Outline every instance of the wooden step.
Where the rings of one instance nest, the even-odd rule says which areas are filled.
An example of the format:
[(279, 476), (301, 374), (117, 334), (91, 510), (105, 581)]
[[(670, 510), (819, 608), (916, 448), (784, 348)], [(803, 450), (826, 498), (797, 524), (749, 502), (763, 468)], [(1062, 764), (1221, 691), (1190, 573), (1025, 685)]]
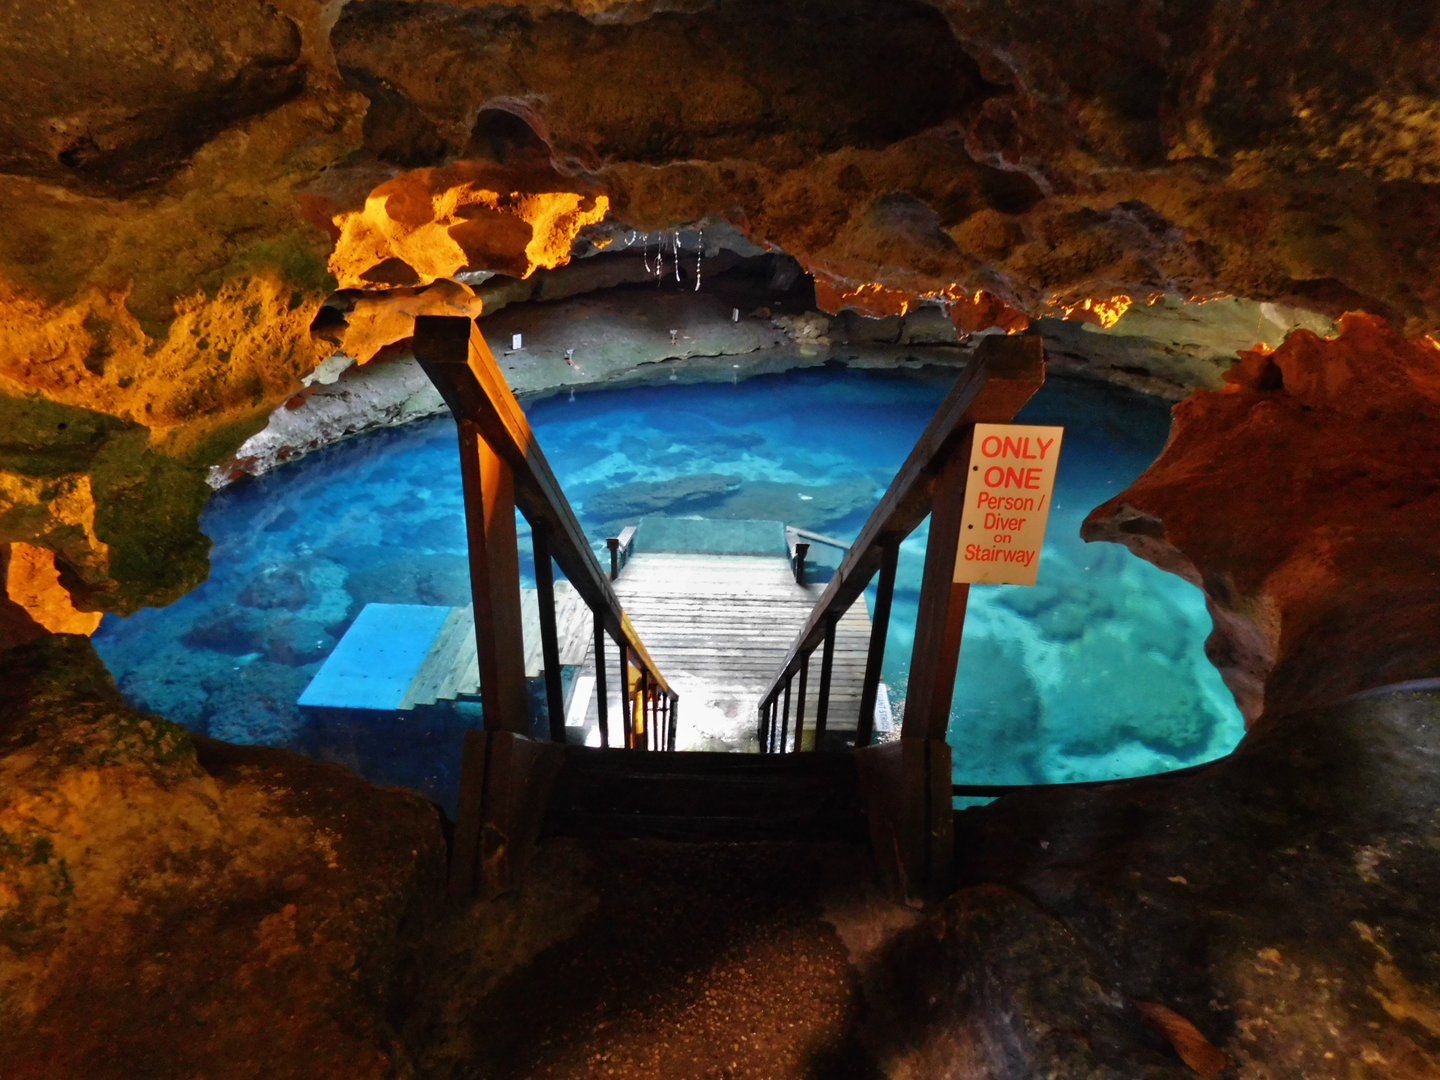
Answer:
[(778, 755), (690, 752), (668, 753), (571, 747), (555, 784), (546, 825), (546, 834), (588, 837), (634, 838), (643, 837), (693, 841), (729, 841), (862, 839), (864, 827), (853, 756), (847, 753)]

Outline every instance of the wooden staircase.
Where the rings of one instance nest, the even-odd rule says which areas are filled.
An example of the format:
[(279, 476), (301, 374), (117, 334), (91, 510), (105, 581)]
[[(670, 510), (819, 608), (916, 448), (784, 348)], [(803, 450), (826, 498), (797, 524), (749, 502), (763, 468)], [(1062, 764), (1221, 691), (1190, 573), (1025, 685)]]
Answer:
[(721, 842), (863, 840), (867, 835), (853, 754), (768, 755), (701, 752), (653, 753), (635, 750), (569, 747), (551, 795), (544, 831), (547, 835)]

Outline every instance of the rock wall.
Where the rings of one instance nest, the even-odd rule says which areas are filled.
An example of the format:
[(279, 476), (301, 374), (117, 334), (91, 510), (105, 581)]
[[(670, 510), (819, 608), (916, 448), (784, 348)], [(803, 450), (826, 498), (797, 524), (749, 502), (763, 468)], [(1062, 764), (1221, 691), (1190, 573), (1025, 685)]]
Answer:
[(957, 846), (964, 885), (896, 955), (905, 960), (891, 1007), (898, 1020), (876, 1033), (892, 1076), (972, 1076), (995, 1080), (1036, 1076), (1153, 1077), (1212, 1075), (1247, 1078), (1301, 1076), (1322, 1080), (1421, 1080), (1440, 1069), (1440, 954), (1428, 901), (1440, 883), (1440, 837), (1436, 837), (1440, 699), (1431, 693), (1394, 693), (1290, 714), (1251, 732), (1235, 754), (1189, 775), (1147, 778), (1085, 789), (1033, 789), (957, 815)]
[[(53, 550), (81, 609), (126, 611), (181, 594), (204, 576), (204, 543), (192, 525), (204, 470), (232, 453), (335, 347), (322, 306), (339, 283), (367, 292), (500, 271), (513, 279), (620, 242), (629, 230), (738, 227), (752, 243), (786, 250), (821, 280), (823, 305), (889, 312), (927, 296), (943, 302), (963, 328), (1014, 327), (1048, 312), (1111, 323), (1131, 303), (1158, 293), (1289, 303), (1330, 316), (1363, 308), (1414, 337), (1440, 328), (1440, 295), (1433, 270), (1440, 228), (1440, 114), (1433, 62), (1440, 26), (1430, 5), (1260, 3), (1239, 9), (1205, 0), (1099, 9), (1044, 2), (1017, 12), (995, 0), (819, 4), (584, 2), (539, 6), (293, 0), (226, 8), (116, 0), (62, 12), (25, 0), (6, 11), (0, 56), (11, 75), (0, 94), (0, 396), (47, 430), (0, 446), (0, 542), (34, 542)], [(74, 413), (53, 423), (36, 400)]]
[(281, 751), (217, 743), (126, 706), (85, 638), (58, 634), (0, 654), (0, 1024), (5, 1029), (4, 1072), (7, 1078), (320, 1076), (385, 1077), (407, 1074), (399, 1033), (426, 934), (443, 909), (445, 847), (438, 810), (410, 792), (375, 789), (344, 770)]
[(1222, 672), (1248, 720), (1337, 700), (1367, 688), (1440, 675), (1435, 645), (1440, 591), (1440, 347), (1430, 340), (1408, 341), (1375, 316), (1346, 315), (1334, 340), (1297, 330), (1277, 350), (1253, 349), (1227, 374), (1223, 391), (1199, 391), (1175, 409), (1171, 437), (1159, 460), (1129, 488), (1091, 513), (1081, 533), (1087, 540), (1113, 540), (1204, 589), (1215, 626), (1206, 651)]

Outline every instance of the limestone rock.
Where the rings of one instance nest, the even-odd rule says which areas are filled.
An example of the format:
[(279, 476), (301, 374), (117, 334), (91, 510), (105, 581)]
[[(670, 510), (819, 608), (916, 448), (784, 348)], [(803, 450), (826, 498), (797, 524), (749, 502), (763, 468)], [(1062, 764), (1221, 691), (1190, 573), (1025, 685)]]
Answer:
[[(963, 881), (1015, 890), (1059, 922), (1074, 945), (1055, 945), (1011, 970), (1010, 935), (965, 937), (974, 970), (987, 972), (991, 1003), (1043, 991), (1057, 966), (1050, 958), (1088, 949), (1098, 987), (1178, 1013), (1228, 1060), (1229, 1076), (1303, 1075), (1320, 1080), (1416, 1080), (1434, 1075), (1440, 1057), (1440, 936), (1428, 900), (1440, 886), (1440, 694), (1398, 691), (1275, 717), (1250, 732), (1234, 754), (1191, 773), (1119, 782), (1099, 787), (1031, 789), (957, 815), (957, 847)], [(1073, 1006), (1068, 999), (1029, 1016), (1033, 1037), (1070, 1026)], [(993, 1013), (956, 1017), (960, 1032), (971, 1031)], [(962, 967), (954, 978), (966, 988), (988, 984)], [(976, 892), (964, 888), (950, 905)]]
[(1440, 348), (1428, 341), (1408, 342), (1374, 316), (1348, 315), (1333, 341), (1299, 329), (1279, 349), (1250, 351), (1228, 375), (1224, 392), (1200, 391), (1176, 408), (1171, 438), (1160, 458), (1131, 487), (1090, 514), (1082, 532), (1087, 540), (1109, 539), (1204, 588), (1215, 626), (1206, 651), (1221, 670), (1247, 719), (1334, 700), (1360, 690), (1435, 674), (1435, 625), (1440, 606), (1440, 456)]
[(60, 583), (54, 553), (25, 543), (14, 543), (10, 548), (8, 568), (4, 576), (4, 590), (10, 601), (24, 608), (30, 617), (52, 633), (74, 633), (87, 635), (94, 632), (102, 616), (97, 612), (82, 612), (75, 609), (71, 595)]
[(885, 1026), (876, 1036), (885, 1073), (890, 1076), (977, 1080), (1014, 1080), (1043, 1076), (1084, 1077), (1088, 1080), (1178, 1080), (1191, 1074), (1178, 1062), (1167, 1060), (1163, 1045), (1146, 1031), (1140, 1014), (1111, 981), (1103, 962), (1057, 920), (1019, 893), (997, 885), (982, 885), (958, 891), (925, 923), (903, 939), (888, 960), (894, 968), (898, 997), (884, 1006)]
[(713, 473), (678, 477), (664, 481), (648, 482), (639, 481), (618, 485), (590, 496), (585, 500), (584, 509), (588, 516), (607, 521), (632, 520), (649, 513), (670, 513), (682, 515), (716, 505), (740, 486), (740, 478)]
[(85, 638), (62, 635), (0, 654), (0, 1013), (5, 1019), (7, 1076), (92, 1077), (393, 1076), (409, 1067), (397, 1033), (406, 1008), (403, 986), (425, 928), (439, 914), (443, 885), (444, 845), (435, 809), (414, 795), (371, 787), (343, 770), (280, 751), (230, 746), (198, 737), (123, 704)]
[[(1365, 309), (1414, 337), (1440, 329), (1433, 253), (1440, 238), (1440, 132), (1433, 68), (1440, 26), (1428, 4), (1262, 2), (1244, 11), (1190, 2), (1122, 14), (1039, 1), (1017, 14), (999, 0), (805, 3), (783, 13), (757, 0), (675, 5), (606, 0), (485, 8), (362, 0), (336, 9), (304, 0), (217, 12), (186, 2), (157, 13), (133, 0), (111, 0), (60, 16), (35, 0), (22, 0), (5, 14), (6, 85), (0, 88), (0, 394), (20, 412), (41, 411), (41, 400), (91, 414), (48, 436), (67, 466), (47, 465), (46, 484), (0, 447), (0, 542), (36, 543), (56, 552), (77, 607), (122, 612), (175, 598), (203, 577), (203, 542), (193, 527), (199, 473), (228, 459), (351, 333), (357, 353), (403, 341), (405, 314), (392, 296), (354, 304), (355, 329), (333, 325), (337, 283), (364, 294), (440, 286), (496, 310), (503, 301), (551, 296), (536, 270), (614, 247), (628, 231), (689, 231), (779, 253), (815, 275), (820, 308), (908, 316), (917, 303), (943, 309), (958, 330), (1012, 329), (1047, 314), (1110, 324), (1155, 295), (1292, 305), (1330, 317)], [(1181, 355), (1108, 367), (1161, 392), (1216, 372)], [(127, 464), (103, 483), (93, 417), (116, 422), (107, 443)], [(625, 278), (628, 264), (585, 268), (596, 281)]]

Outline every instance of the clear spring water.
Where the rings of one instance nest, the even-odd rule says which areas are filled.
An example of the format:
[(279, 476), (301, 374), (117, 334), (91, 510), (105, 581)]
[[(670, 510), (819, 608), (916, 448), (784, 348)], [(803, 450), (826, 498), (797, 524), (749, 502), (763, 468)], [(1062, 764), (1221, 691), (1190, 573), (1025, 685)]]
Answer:
[[(94, 642), (129, 700), (203, 733), (234, 742), (282, 745), (340, 759), (377, 781), (407, 783), (451, 804), (460, 745), (456, 730), (416, 731), (368, 751), (338, 753), (317, 736), (293, 704), (339, 636), (367, 602), (461, 605), (469, 602), (462, 501), (453, 422), (444, 417), (357, 438), (215, 495), (201, 522), (214, 541), (211, 579), (172, 606), (104, 620)], [(1170, 418), (1164, 404), (1106, 385), (1052, 379), (1016, 420), (1067, 427), (1038, 586), (972, 587), (951, 726), (956, 782), (993, 783), (1105, 779), (1183, 767), (1227, 753), (1243, 731), (1238, 711), (1201, 648), (1210, 626), (1199, 591), (1110, 544), (1084, 544), (1077, 535), (1082, 517), (1141, 473), (1164, 444)], [(618, 524), (650, 512), (775, 519), (851, 540), (953, 381), (953, 371), (873, 372), (829, 368), (755, 377), (742, 382), (590, 391), (531, 402), (526, 409), (542, 446), (599, 553)], [(897, 706), (903, 704), (926, 537), (924, 525), (902, 545), (884, 673)], [(522, 576), (533, 582), (526, 538), (522, 535)], [(817, 545), (818, 573), (839, 555)]]

